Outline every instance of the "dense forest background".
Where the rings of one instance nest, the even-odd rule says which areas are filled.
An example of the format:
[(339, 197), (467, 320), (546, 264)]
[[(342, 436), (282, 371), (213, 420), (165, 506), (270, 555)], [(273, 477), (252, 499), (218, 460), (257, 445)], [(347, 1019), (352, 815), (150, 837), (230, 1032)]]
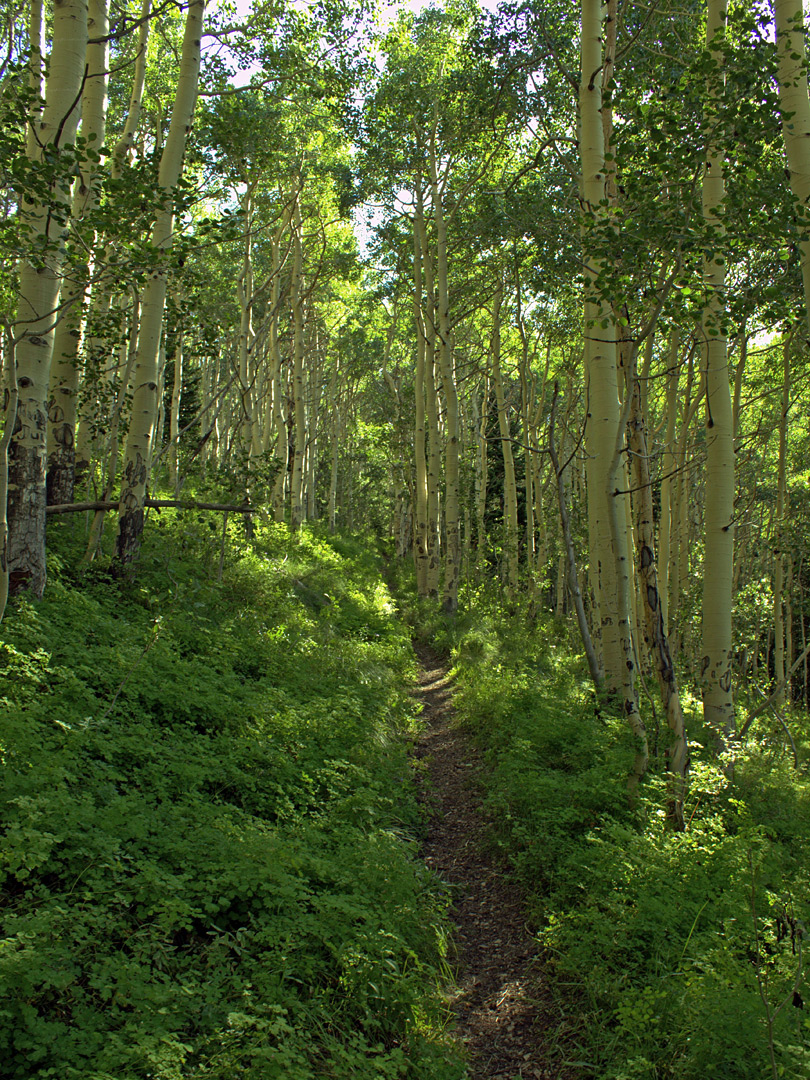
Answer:
[(4, 420), (0, 449), (4, 951), (0, 953), (0, 1074), (12, 1077), (461, 1077), (465, 1068), (444, 1031), (441, 988), (451, 976), (445, 894), (415, 858), (421, 818), (403, 746), (417, 724), (404, 689), (413, 676), (412, 635), (446, 650), (454, 662), (458, 710), (485, 756), (490, 842), (529, 892), (532, 921), (564, 1005), (554, 1074), (623, 1078), (801, 1076), (810, 1068), (802, 948), (808, 914), (810, 611), (807, 364), (810, 321), (810, 112), (801, 3), (451, 2), (424, 7), (273, 0), (244, 5), (114, 0), (3, 3), (0, 12), (0, 287)]

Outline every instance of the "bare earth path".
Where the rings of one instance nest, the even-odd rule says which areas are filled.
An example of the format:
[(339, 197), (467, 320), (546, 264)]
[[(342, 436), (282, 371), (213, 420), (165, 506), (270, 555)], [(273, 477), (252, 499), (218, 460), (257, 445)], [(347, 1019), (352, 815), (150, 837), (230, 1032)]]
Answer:
[(428, 866), (452, 887), (451, 918), (456, 927), (457, 989), (451, 1004), (456, 1017), (455, 1036), (467, 1046), (469, 1080), (564, 1080), (574, 1074), (562, 1067), (552, 1048), (557, 1030), (566, 1026), (545, 985), (536, 943), (527, 929), (524, 898), (483, 844), (487, 829), (475, 776), (482, 767), (475, 748), (454, 721), (448, 666), (430, 647), (416, 647), (421, 669), (417, 695), (424, 707), (425, 728), (416, 746), (415, 755), (425, 762), (431, 819), (421, 853)]

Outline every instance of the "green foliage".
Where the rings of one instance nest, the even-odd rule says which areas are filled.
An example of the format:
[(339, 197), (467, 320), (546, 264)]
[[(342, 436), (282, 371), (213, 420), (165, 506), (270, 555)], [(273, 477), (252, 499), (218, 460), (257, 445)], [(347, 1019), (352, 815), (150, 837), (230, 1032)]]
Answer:
[(165, 514), (148, 532), (142, 572), (135, 584), (115, 582), (97, 570), (77, 584), (53, 557), (48, 595), (40, 605), (22, 601), (7, 616), (0, 653), (3, 842), (0, 872), (4, 935), (0, 955), (0, 1061), (8, 1078), (207, 1078), (459, 1078), (462, 1069), (443, 1040), (444, 898), (432, 877), (412, 857), (420, 820), (404, 749), (413, 712), (403, 688), (413, 663), (409, 641), (370, 556), (355, 545), (303, 536), (294, 547), (280, 527), (260, 527), (252, 549), (231, 534), (223, 583), (215, 584), (207, 518)]
[(808, 917), (808, 869), (802, 855), (810, 835), (810, 783), (752, 743), (736, 759), (733, 781), (694, 748), (684, 833), (674, 833), (666, 826), (664, 777), (650, 775), (634, 807), (628, 804), (624, 783), (633, 749), (622, 719), (595, 713), (580, 660), (555, 640), (554, 628), (500, 615), (494, 602), (478, 596), (452, 640), (459, 691), (457, 703), (488, 757), (487, 789), (494, 841), (531, 892), (539, 943), (557, 974), (565, 1014), (580, 1016), (575, 1036), (582, 1075), (614, 1080), (754, 1080), (761, 1077), (806, 1075), (810, 1066), (810, 1024), (807, 1020), (801, 950)]

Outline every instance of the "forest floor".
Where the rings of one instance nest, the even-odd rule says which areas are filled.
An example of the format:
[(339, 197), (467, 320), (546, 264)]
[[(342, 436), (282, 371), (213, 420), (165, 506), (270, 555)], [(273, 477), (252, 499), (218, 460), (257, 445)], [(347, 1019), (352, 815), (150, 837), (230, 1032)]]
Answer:
[(420, 673), (416, 695), (423, 705), (424, 728), (415, 748), (416, 757), (423, 762), (426, 800), (431, 811), (421, 856), (451, 889), (450, 917), (455, 929), (453, 947), (456, 984), (449, 1003), (455, 1018), (454, 1034), (468, 1054), (468, 1080), (564, 1080), (575, 1075), (560, 1062), (560, 1038), (567, 1024), (549, 989), (537, 943), (528, 926), (525, 898), (498, 856), (487, 848), (488, 823), (482, 807), (481, 756), (454, 716), (449, 665), (431, 648), (417, 645)]

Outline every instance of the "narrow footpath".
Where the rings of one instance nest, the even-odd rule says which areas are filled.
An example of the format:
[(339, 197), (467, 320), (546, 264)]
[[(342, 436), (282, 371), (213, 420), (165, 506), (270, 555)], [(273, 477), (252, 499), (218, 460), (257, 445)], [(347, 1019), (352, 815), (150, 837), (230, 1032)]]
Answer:
[(482, 767), (479, 753), (455, 721), (452, 704), (452, 690), (447, 663), (430, 647), (416, 646), (421, 669), (417, 697), (423, 704), (424, 729), (415, 749), (416, 757), (424, 761), (426, 798), (432, 814), (421, 852), (427, 865), (450, 885), (452, 901), (450, 916), (456, 928), (455, 943), (456, 988), (450, 1003), (456, 1018), (455, 1035), (466, 1047), (469, 1080), (564, 1080), (577, 1074), (560, 1063), (560, 1040), (564, 1041), (567, 1025), (544, 983), (537, 945), (526, 925), (525, 901), (515, 883), (507, 880), (503, 866), (485, 848), (487, 825), (482, 809), (478, 776)]

